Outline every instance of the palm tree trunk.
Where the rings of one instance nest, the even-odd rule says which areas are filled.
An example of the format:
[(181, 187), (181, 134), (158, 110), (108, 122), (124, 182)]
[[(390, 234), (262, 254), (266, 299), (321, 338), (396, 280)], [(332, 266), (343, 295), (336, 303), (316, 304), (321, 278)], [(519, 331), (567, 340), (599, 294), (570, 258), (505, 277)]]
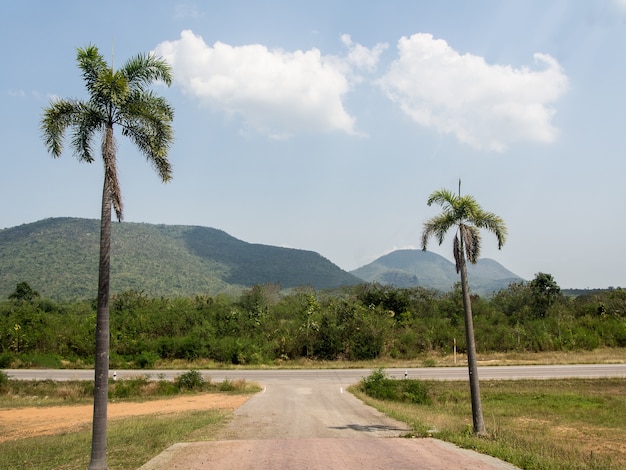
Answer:
[(471, 302), (465, 257), (462, 251), (459, 257), (459, 263), (464, 310), (468, 364), (473, 423), (473, 429), (474, 433), (480, 436), (486, 435), (486, 431), (484, 421), (481, 402), (480, 389), (477, 365), (476, 349), (473, 325), (472, 311)]
[(91, 458), (88, 470), (107, 470), (106, 446), (108, 391), (109, 356), (109, 302), (110, 268), (111, 220), (111, 197), (106, 177), (103, 189), (101, 219), (99, 273), (97, 311), (96, 324), (96, 346), (94, 393)]

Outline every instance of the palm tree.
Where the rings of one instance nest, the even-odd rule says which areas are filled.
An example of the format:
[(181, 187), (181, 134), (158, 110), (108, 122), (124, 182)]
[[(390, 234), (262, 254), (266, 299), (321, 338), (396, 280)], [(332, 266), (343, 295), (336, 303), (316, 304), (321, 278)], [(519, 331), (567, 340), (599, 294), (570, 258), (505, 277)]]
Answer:
[(483, 210), (472, 196), (461, 196), (459, 180), (459, 196), (448, 190), (444, 189), (433, 192), (426, 203), (430, 206), (435, 203), (444, 208), (442, 213), (428, 220), (424, 224), (422, 236), (422, 249), (426, 250), (428, 241), (431, 236), (435, 236), (441, 246), (448, 229), (455, 227), (456, 231), (453, 246), (453, 250), (457, 274), (460, 272), (464, 311), (469, 375), (474, 433), (478, 435), (486, 435), (480, 395), (471, 304), (466, 265), (466, 259), (474, 264), (478, 259), (480, 251), (480, 234), (479, 229), (486, 229), (494, 233), (498, 241), (498, 248), (501, 249), (506, 240), (507, 230), (503, 220), (499, 216)]
[(122, 201), (117, 172), (116, 143), (114, 137), (114, 126), (120, 126), (122, 135), (128, 137), (154, 167), (163, 182), (171, 180), (171, 167), (166, 155), (173, 140), (173, 109), (164, 98), (156, 95), (148, 88), (154, 81), (161, 81), (169, 86), (171, 82), (171, 69), (164, 60), (148, 54), (140, 54), (129, 60), (118, 71), (108, 65), (94, 45), (77, 49), (77, 61), (89, 95), (89, 100), (61, 99), (53, 101), (44, 111), (41, 127), (46, 147), (53, 157), (59, 157), (62, 153), (66, 129), (71, 129), (71, 145), (78, 160), (90, 163), (94, 161), (93, 148), (94, 137), (99, 136), (101, 140), (101, 152), (104, 165), (104, 181), (102, 194), (98, 293), (97, 307), (93, 427), (90, 470), (107, 469), (106, 448), (107, 407), (109, 361), (109, 300), (111, 221), (111, 207), (115, 210), (118, 221), (122, 220)]

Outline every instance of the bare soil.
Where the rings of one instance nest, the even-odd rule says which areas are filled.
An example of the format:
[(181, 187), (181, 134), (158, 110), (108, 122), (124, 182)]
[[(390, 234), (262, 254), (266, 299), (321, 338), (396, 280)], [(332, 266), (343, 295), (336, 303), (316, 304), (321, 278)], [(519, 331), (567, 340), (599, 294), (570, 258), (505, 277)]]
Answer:
[[(23, 438), (56, 434), (80, 429), (91, 425), (93, 412), (93, 405), (75, 405), (71, 406), (39, 407), (20, 408), (0, 410), (0, 442), (16, 440)], [(108, 403), (108, 419), (114, 420), (132, 416), (155, 414), (166, 414), (197, 410), (220, 409), (235, 410), (250, 397), (246, 395), (204, 394), (148, 401), (139, 403)]]

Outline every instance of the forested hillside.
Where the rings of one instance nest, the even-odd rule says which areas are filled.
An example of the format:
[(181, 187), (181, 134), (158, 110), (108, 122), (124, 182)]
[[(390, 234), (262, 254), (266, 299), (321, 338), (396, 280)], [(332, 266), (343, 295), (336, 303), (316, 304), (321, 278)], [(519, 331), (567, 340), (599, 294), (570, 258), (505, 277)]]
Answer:
[[(404, 288), (419, 286), (437, 289), (443, 291), (448, 291), (452, 289), (455, 283), (459, 282), (459, 276), (453, 263), (440, 255), (426, 251), (405, 249), (395, 251), (379, 258), (367, 265), (352, 271), (354, 275), (368, 282), (374, 282)], [(477, 264), (468, 263), (467, 267), (470, 286), (472, 292), (482, 295), (489, 295), (507, 287), (510, 283), (519, 282), (522, 278), (509, 271), (494, 260), (488, 259), (479, 259)]]
[[(361, 280), (344, 271), (315, 252), (248, 243), (237, 239), (220, 230), (204, 227), (125, 223), (114, 223), (112, 235), (111, 286), (112, 294), (134, 289), (151, 296), (173, 297), (224, 292), (239, 292), (243, 288), (257, 284), (274, 283), (284, 288), (307, 286), (319, 289), (358, 284)], [(72, 218), (53, 218), (11, 228), (0, 230), (0, 298), (6, 298), (19, 282), (27, 282), (44, 297), (58, 300), (95, 298), (96, 294), (98, 261), (99, 220)]]

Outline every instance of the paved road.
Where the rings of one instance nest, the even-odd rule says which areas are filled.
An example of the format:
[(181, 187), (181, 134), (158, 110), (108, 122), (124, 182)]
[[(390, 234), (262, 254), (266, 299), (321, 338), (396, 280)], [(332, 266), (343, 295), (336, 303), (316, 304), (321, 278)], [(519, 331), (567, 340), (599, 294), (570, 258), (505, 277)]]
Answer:
[(233, 419), (220, 432), (213, 441), (176, 444), (144, 465), (140, 470), (206, 469), (211, 468), (236, 470), (249, 469), (343, 469), (347, 470), (380, 469), (415, 469), (444, 470), (451, 468), (473, 470), (510, 470), (516, 468), (506, 463), (474, 452), (469, 452), (435, 439), (408, 439), (399, 437), (411, 430), (406, 424), (394, 420), (366, 405), (346, 391), (345, 387), (364, 375), (363, 371), (350, 371), (346, 379), (346, 370), (336, 371), (309, 371), (305, 374), (298, 374), (303, 371), (283, 371), (279, 374), (263, 374), (252, 378), (263, 383), (264, 389), (235, 411)]
[[(345, 387), (358, 382), (361, 378), (370, 374), (370, 369), (271, 370), (237, 370), (200, 370), (204, 377), (219, 382), (225, 379), (244, 379), (264, 384), (290, 383), (296, 381), (333, 382)], [(512, 366), (487, 366), (479, 367), (479, 377), (484, 380), (497, 379), (532, 379), (573, 378), (626, 377), (626, 364), (591, 364), (587, 365)], [(10, 378), (24, 380), (92, 380), (94, 375), (94, 370), (42, 369), (4, 369)], [(395, 368), (385, 369), (388, 375), (395, 378), (403, 378), (406, 371), (408, 378), (442, 380), (466, 380), (468, 376), (467, 367), (438, 367), (433, 368)], [(172, 380), (187, 370), (113, 370), (109, 372), (111, 377), (124, 378), (146, 375), (156, 379)]]
[[(345, 392), (345, 388), (371, 373), (369, 369), (326, 369), (322, 370), (202, 370), (203, 376), (215, 381), (240, 378), (260, 383), (264, 389), (235, 411), (233, 419), (214, 441), (176, 444), (144, 465), (140, 470), (186, 470), (215, 468), (235, 470), (265, 468), (325, 470), (329, 468), (350, 470), (377, 469), (411, 469), (446, 470), (450, 468), (473, 470), (510, 470), (515, 468), (507, 463), (433, 439), (407, 439), (399, 437), (408, 431), (405, 424), (392, 420)], [(574, 377), (626, 377), (626, 364), (602, 365), (548, 366), (504, 366), (479, 368), (480, 379), (540, 379)], [(443, 380), (467, 380), (467, 369), (463, 367), (450, 368), (432, 368), (386, 369), (389, 376)], [(10, 377), (17, 379), (89, 380), (93, 378), (93, 370), (5, 370)], [(147, 374), (154, 378), (172, 380), (185, 371), (110, 370), (118, 379)]]

